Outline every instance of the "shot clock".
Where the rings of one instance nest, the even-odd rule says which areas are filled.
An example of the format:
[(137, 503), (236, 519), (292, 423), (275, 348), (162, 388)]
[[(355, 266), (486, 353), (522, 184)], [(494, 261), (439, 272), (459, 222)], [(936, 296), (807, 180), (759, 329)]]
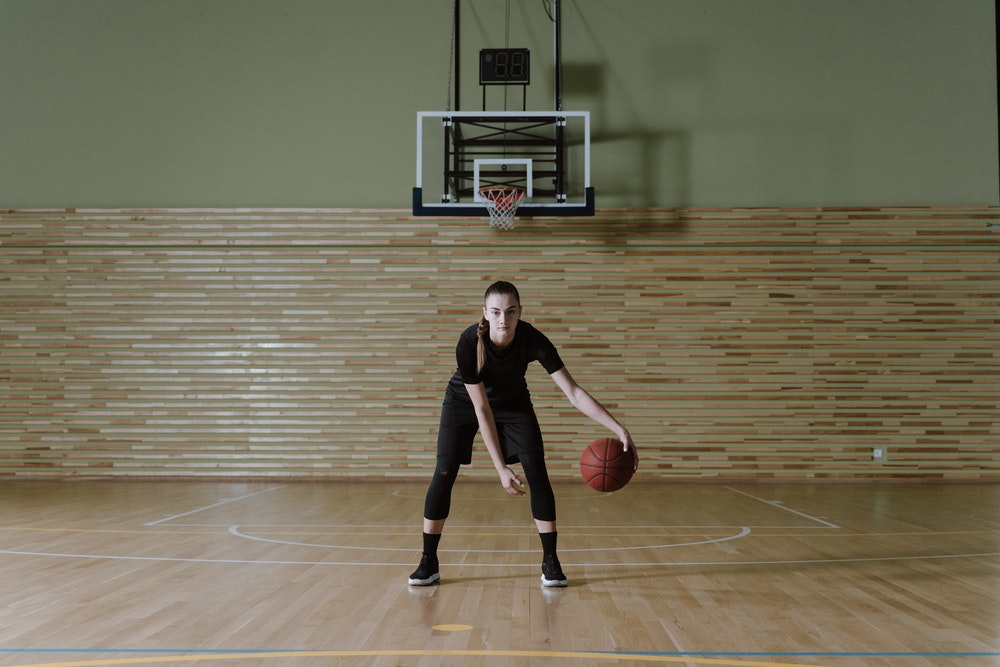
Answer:
[(496, 48), (492, 49), (481, 49), (480, 54), (480, 85), (528, 85), (530, 81), (530, 65), (529, 50), (525, 48)]

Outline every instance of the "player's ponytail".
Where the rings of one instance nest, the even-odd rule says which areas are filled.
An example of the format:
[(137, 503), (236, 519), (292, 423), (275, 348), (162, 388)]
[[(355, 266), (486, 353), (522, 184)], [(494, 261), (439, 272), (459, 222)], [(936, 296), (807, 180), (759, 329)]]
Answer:
[(486, 358), (485, 343), (483, 337), (484, 335), (488, 335), (489, 329), (489, 321), (484, 317), (482, 317), (478, 326), (477, 333), (477, 373), (481, 373), (485, 367), (486, 363)]

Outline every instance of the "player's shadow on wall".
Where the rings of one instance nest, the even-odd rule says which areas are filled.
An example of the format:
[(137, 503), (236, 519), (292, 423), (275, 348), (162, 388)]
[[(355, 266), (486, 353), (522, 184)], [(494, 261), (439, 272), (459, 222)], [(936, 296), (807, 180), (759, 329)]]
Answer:
[[(679, 233), (683, 231), (684, 221), (680, 211), (689, 206), (691, 199), (690, 135), (686, 130), (643, 127), (638, 121), (629, 126), (611, 128), (607, 108), (606, 64), (598, 62), (562, 64), (562, 77), (567, 88), (572, 90), (571, 106), (591, 110), (591, 169), (599, 207), (635, 209), (665, 208), (679, 211), (674, 225)], [(661, 232), (664, 223), (661, 218), (655, 223)]]

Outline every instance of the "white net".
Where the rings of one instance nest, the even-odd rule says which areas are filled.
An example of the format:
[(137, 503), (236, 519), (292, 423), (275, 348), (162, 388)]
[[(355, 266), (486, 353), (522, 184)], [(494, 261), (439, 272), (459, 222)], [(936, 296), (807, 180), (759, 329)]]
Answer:
[(491, 227), (502, 230), (513, 230), (515, 226), (515, 217), (518, 206), (524, 200), (526, 193), (523, 189), (511, 186), (492, 186), (479, 189), (479, 194), (484, 200), (485, 205), (489, 214)]

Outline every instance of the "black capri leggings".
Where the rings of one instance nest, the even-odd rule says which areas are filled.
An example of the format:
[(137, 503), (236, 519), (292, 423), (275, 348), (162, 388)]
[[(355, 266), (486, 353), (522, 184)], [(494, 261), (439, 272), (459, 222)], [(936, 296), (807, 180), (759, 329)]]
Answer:
[[(533, 518), (542, 521), (556, 521), (555, 497), (546, 468), (541, 432), (534, 412), (530, 404), (517, 409), (494, 409), (494, 417), (503, 454), (507, 463), (519, 462), (530, 490), (530, 500)], [(440, 520), (448, 518), (451, 504), (452, 490), (461, 465), (471, 463), (472, 444), (479, 427), (474, 410), (470, 405), (446, 400), (442, 412), (437, 444), (438, 448), (436, 468), (425, 498), (424, 518), (431, 520)]]

